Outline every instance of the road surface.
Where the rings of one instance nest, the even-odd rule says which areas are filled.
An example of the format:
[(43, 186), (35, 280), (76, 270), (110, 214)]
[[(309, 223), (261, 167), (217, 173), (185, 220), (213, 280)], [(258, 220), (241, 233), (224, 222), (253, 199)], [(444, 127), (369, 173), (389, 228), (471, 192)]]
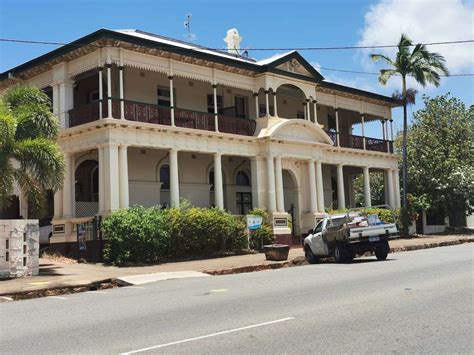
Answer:
[(474, 353), (474, 315), (473, 311), (474, 277), (474, 244), (464, 245), (393, 254), (384, 262), (378, 262), (373, 258), (366, 258), (352, 264), (323, 264), (244, 274), (164, 281), (137, 287), (132, 287), (5, 303), (0, 304), (1, 354), (40, 353), (246, 353), (354, 353), (393, 352)]

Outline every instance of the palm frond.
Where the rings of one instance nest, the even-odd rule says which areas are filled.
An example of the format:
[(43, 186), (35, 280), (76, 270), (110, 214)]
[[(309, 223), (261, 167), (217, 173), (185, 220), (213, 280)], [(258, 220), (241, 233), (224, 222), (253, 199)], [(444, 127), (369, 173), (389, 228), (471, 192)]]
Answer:
[(3, 151), (10, 150), (14, 142), (15, 132), (15, 122), (14, 118), (6, 109), (2, 102), (0, 104), (0, 150)]
[(394, 63), (392, 59), (385, 55), (380, 53), (376, 54), (371, 54), (369, 55), (371, 59), (375, 62), (377, 62), (381, 60), (385, 61), (388, 64), (394, 66)]
[(42, 185), (41, 181), (29, 171), (22, 167), (14, 171), (14, 176), (23, 195), (27, 197), (32, 214), (38, 214), (46, 202), (46, 191)]
[(381, 69), (380, 72), (380, 76), (379, 74), (378, 80), (380, 84), (385, 85), (392, 76), (397, 74), (397, 71), (393, 69)]
[(65, 167), (64, 158), (58, 146), (55, 142), (42, 138), (36, 138), (32, 139), (27, 139), (19, 141), (15, 144), (14, 158), (19, 162), (24, 170), (28, 171), (29, 174), (42, 182), (43, 188), (55, 191), (62, 187), (64, 176), (64, 171)]
[(13, 112), (19, 107), (25, 105), (31, 105), (35, 104), (51, 106), (51, 102), (48, 96), (38, 88), (30, 85), (18, 85), (11, 88), (7, 91), (3, 97), (4, 102)]
[(59, 132), (59, 122), (57, 118), (46, 105), (31, 104), (29, 105), (22, 105), (17, 108), (15, 112), (17, 120), (16, 139), (21, 140), (29, 138), (40, 137), (51, 139), (56, 139)]

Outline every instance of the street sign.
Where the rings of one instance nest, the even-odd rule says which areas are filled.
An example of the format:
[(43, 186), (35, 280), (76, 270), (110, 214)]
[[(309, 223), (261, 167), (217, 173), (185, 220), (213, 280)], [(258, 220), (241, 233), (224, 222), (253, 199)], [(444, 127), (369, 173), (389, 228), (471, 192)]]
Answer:
[(263, 219), (261, 216), (255, 215), (248, 215), (246, 216), (247, 220), (247, 228), (250, 230), (256, 230), (260, 228), (262, 224)]

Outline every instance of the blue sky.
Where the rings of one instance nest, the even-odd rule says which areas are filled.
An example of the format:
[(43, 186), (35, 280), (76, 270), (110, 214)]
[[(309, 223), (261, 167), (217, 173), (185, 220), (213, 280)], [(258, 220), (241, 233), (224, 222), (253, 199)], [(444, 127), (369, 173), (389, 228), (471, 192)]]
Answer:
[[(69, 42), (100, 28), (120, 29), (136, 28), (184, 40), (185, 31), (183, 24), (186, 14), (192, 13), (191, 31), (197, 35), (195, 42), (206, 46), (219, 48), (224, 46), (223, 38), (228, 28), (236, 27), (244, 38), (242, 46), (251, 48), (280, 47), (332, 46), (365, 44), (374, 45), (396, 43), (402, 31), (406, 31), (416, 42), (474, 39), (474, 2), (461, 0), (415, 1), (392, 0), (356, 1), (316, 1), (292, 0), (190, 1), (125, 1), (121, 0), (105, 1), (0, 0), (0, 37), (34, 40)], [(312, 64), (332, 68), (373, 72), (380, 68), (368, 61), (368, 52), (352, 51), (304, 51), (300, 53)], [(55, 48), (55, 46), (0, 43), (0, 73)], [(449, 92), (469, 105), (474, 104), (474, 77), (452, 77), (444, 80), (439, 88), (419, 88), (419, 102), (413, 109), (420, 107), (421, 94), (435, 95)], [(433, 46), (431, 50), (441, 52), (448, 60), (448, 66), (452, 73), (474, 73), (474, 45)], [(329, 80), (367, 90), (389, 95), (397, 88), (399, 83), (396, 78), (388, 87), (380, 87), (374, 75), (351, 74), (322, 70), (322, 74)], [(368, 129), (367, 135), (381, 136), (380, 125), (374, 123)], [(251, 52), (252, 56), (260, 59), (279, 52)], [(393, 110), (396, 127), (401, 127), (401, 110)], [(421, 8), (424, 14), (420, 19)]]

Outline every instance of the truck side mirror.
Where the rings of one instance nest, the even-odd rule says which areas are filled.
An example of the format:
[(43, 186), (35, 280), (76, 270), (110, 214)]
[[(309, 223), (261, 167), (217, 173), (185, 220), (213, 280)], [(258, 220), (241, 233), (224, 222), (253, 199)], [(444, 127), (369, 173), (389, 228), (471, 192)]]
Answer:
[(308, 234), (313, 234), (313, 229), (309, 229), (311, 230), (308, 230)]

